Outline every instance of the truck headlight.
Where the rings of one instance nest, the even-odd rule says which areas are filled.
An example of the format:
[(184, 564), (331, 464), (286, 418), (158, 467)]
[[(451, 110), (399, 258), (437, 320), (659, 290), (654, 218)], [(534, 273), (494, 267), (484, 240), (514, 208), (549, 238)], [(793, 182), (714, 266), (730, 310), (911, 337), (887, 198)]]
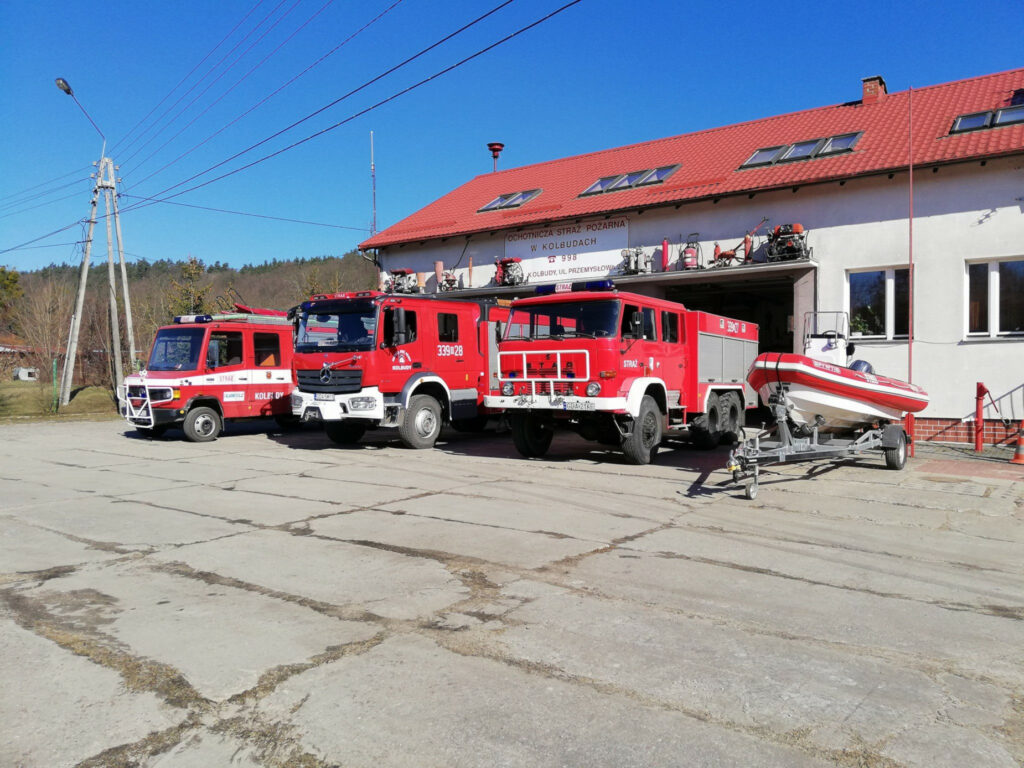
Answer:
[(502, 395), (506, 396), (506, 397), (514, 395), (514, 386), (512, 382), (507, 382), (502, 385), (501, 390)]
[(375, 408), (377, 402), (374, 397), (357, 397), (349, 399), (349, 407), (354, 411), (371, 410)]
[(294, 408), (302, 407), (303, 399), (302, 395), (297, 392), (293, 392), (291, 396), (291, 406)]
[(595, 397), (600, 394), (601, 388), (601, 384), (595, 381), (589, 383), (586, 388), (586, 395), (590, 397)]

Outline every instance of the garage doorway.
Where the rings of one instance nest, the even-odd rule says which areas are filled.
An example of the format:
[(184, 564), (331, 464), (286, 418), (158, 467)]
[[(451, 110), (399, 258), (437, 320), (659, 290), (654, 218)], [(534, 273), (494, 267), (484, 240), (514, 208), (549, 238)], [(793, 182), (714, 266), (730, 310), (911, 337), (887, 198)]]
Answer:
[(792, 278), (774, 281), (733, 283), (727, 282), (677, 284), (666, 288), (666, 299), (684, 304), (688, 309), (704, 311), (759, 324), (759, 352), (793, 352), (793, 338), (794, 286)]

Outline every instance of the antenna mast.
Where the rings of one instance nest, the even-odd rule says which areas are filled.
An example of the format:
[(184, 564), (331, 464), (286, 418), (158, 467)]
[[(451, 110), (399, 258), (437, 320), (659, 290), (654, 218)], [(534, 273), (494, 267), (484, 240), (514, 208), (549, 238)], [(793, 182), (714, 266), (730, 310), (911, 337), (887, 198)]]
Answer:
[(371, 129), (370, 134), (371, 168), (372, 210), (371, 228), (370, 233), (371, 237), (377, 233), (376, 193), (375, 166), (374, 157), (374, 135)]

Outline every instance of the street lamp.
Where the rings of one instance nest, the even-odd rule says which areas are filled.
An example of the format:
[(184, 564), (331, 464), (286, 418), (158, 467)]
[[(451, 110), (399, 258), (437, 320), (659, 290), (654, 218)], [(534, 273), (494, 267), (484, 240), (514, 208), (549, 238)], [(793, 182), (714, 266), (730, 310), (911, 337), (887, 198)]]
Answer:
[(66, 79), (58, 77), (55, 81), (58, 88), (72, 98), (99, 134), (105, 143), (105, 136), (75, 96), (73, 91)]

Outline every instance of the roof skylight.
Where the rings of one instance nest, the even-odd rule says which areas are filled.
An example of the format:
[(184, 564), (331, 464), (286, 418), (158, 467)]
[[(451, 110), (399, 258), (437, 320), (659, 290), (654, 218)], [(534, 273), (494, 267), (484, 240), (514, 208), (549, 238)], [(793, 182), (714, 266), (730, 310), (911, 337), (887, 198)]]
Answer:
[(739, 167), (742, 169), (767, 166), (781, 163), (813, 159), (826, 156), (830, 156), (852, 151), (863, 132), (855, 132), (793, 143), (786, 145), (766, 147), (758, 149)]
[(1015, 124), (1024, 122), (1024, 105), (1016, 105), (994, 110), (966, 114), (956, 117), (950, 130), (950, 134), (981, 130)]
[(681, 166), (678, 164), (666, 166), (603, 177), (596, 181), (580, 193), (580, 197), (603, 193), (633, 189), (643, 186), (661, 183), (675, 172)]
[(542, 191), (541, 189), (534, 189), (525, 191), (506, 194), (500, 196), (478, 210), (478, 212), (484, 212), (496, 210), (502, 210), (520, 207), (531, 200), (537, 197)]

